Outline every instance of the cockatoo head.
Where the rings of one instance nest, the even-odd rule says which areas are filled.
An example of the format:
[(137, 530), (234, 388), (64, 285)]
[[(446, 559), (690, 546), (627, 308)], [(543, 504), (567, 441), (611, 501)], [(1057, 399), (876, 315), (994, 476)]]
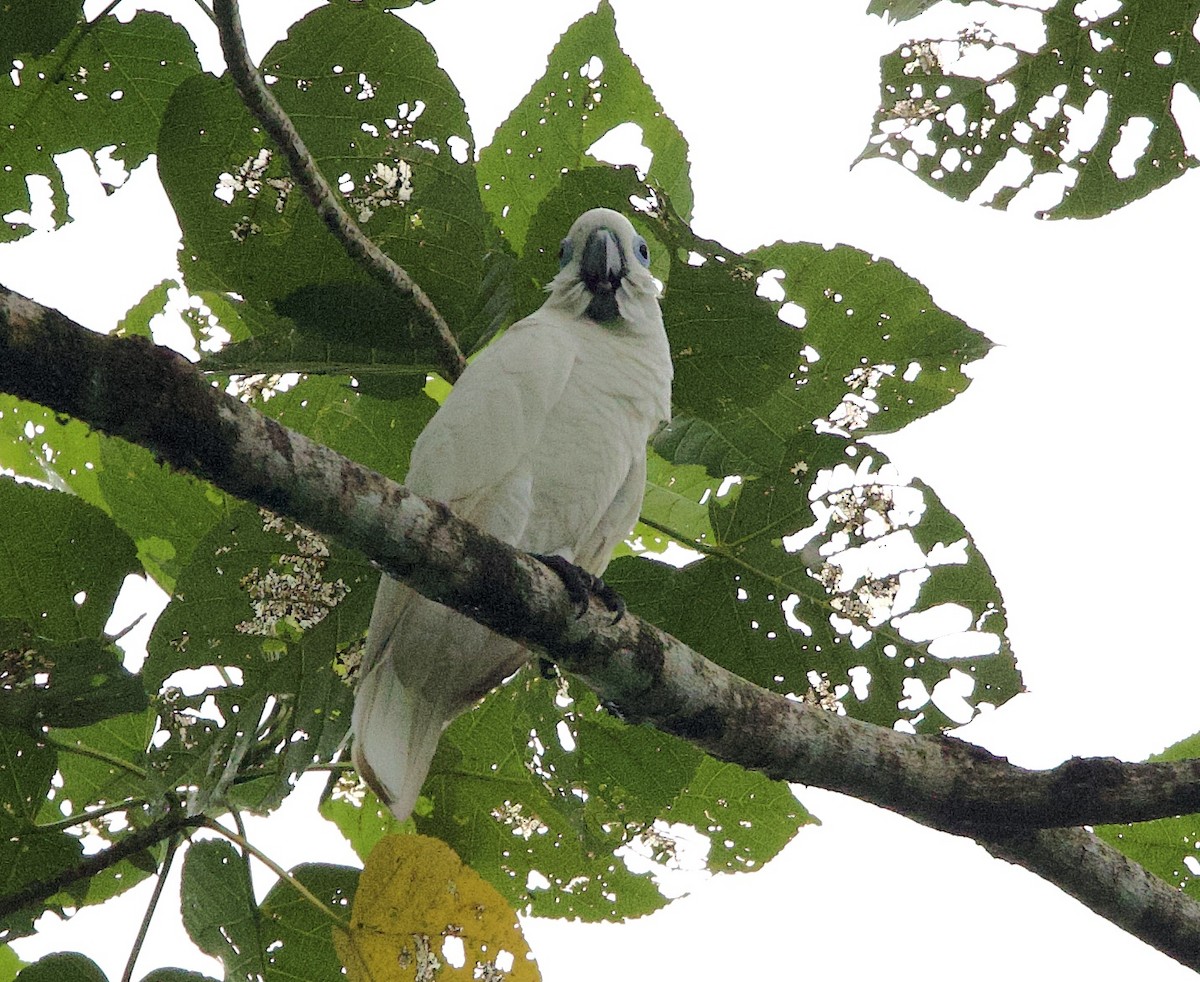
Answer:
[(560, 270), (547, 287), (550, 294), (547, 305), (564, 309), (574, 317), (586, 317), (610, 327), (620, 320), (635, 325), (644, 321), (651, 308), (657, 313), (657, 286), (649, 271), (650, 256), (647, 243), (624, 215), (610, 209), (596, 208), (584, 213), (575, 222), (560, 247)]

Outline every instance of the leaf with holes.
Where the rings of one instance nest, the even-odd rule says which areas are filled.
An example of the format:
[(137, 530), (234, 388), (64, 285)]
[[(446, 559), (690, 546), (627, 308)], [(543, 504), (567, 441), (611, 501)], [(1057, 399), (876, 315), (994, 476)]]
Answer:
[(809, 818), (786, 786), (737, 767), (716, 779), (707, 757), (687, 743), (646, 727), (628, 727), (599, 705), (594, 695), (584, 688), (542, 678), (528, 668), (447, 729), (436, 755), (413, 818), (419, 830), (449, 842), (463, 859), (501, 891), (512, 904), (538, 915), (596, 920), (641, 916), (666, 904), (675, 893), (658, 882), (663, 874), (750, 870), (780, 850)]
[(1060, 0), (1042, 15), (1047, 39), (1035, 53), (1024, 52), (976, 23), (953, 40), (924, 39), (909, 42), (881, 60), (881, 104), (874, 121), (874, 132), (859, 159), (879, 157), (896, 160), (950, 197), (1006, 208), (1020, 191), (1034, 188), (1055, 201), (1039, 214), (1049, 218), (1090, 218), (1107, 214), (1167, 184), (1200, 162), (1184, 143), (1179, 121), (1188, 101), (1195, 102), (1195, 81), (1200, 75), (1200, 43), (1194, 35), (1200, 1), (1162, 3), (1157, 0), (1126, 0), (1115, 12), (1093, 21), (1074, 0)]
[[(616, 127), (631, 124), (641, 130), (641, 141), (654, 157), (646, 170), (646, 180), (665, 189), (685, 217), (690, 214), (692, 196), (685, 138), (665, 113), (629, 56), (621, 48), (616, 33), (615, 15), (608, 0), (603, 0), (596, 11), (570, 26), (551, 53), (546, 72), (496, 132), (490, 145), (481, 151), (478, 171), (485, 205), (514, 251), (523, 251), (529, 226), (546, 196), (556, 188), (564, 173), (598, 164), (590, 149)], [(557, 233), (561, 239), (569, 222)]]
[[(475, 320), (488, 222), (479, 199), (468, 124), (462, 99), (418, 30), (386, 12), (336, 5), (309, 13), (263, 60), (262, 67), (284, 109), (300, 123), (305, 143), (366, 235), (410, 273), (436, 303), (446, 320), (459, 332)], [(416, 318), (411, 301), (374, 283), (342, 250), (306, 199), (296, 192), (287, 168), (242, 106), (229, 81), (201, 76), (180, 87), (168, 108), (159, 145), (159, 171), (184, 231), (184, 275), (190, 288), (235, 292), (251, 304), (265, 301), (344, 362), (347, 355), (373, 364), (372, 348), (390, 359), (432, 359), (428, 329)]]
[(435, 838), (392, 835), (379, 843), (368, 858), (355, 895), (349, 931), (335, 933), (335, 944), (353, 982), (373, 982), (383, 978), (398, 980), (507, 978), (519, 982), (532, 982), (541, 978), (513, 911), (501, 896), (470, 867), (464, 865), (448, 846)]
[[(67, 199), (61, 174), (52, 157), (81, 147), (98, 159), (105, 147), (131, 171), (152, 153), (168, 98), (179, 83), (200, 71), (195, 49), (185, 30), (163, 14), (140, 12), (126, 24), (109, 15), (90, 28), (77, 27), (61, 41), (62, 50), (24, 61), (23, 67), (0, 76), (0, 161), (0, 215), (8, 216), (0, 224), (0, 242), (20, 238), (33, 230), (28, 218), (32, 200), (26, 181), (31, 175), (48, 183), (57, 226), (67, 220)], [(37, 7), (50, 6), (48, 25), (66, 14), (61, 2)], [(0, 50), (11, 42), (0, 28)]]

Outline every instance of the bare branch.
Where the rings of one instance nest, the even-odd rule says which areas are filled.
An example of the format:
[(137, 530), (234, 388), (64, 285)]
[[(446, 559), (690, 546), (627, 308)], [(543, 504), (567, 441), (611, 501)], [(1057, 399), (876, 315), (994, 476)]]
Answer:
[(1200, 906), (1179, 889), (1152, 874), (1112, 846), (1081, 829), (1052, 829), (1020, 833), (1004, 838), (977, 840), (993, 856), (1021, 866), (1054, 884), (1100, 916), (1190, 968), (1200, 971)]
[[(646, 722), (689, 741), (715, 756), (778, 778), (847, 793), (940, 829), (973, 835), (998, 854), (1052, 880), (1116, 923), (1194, 968), (1200, 968), (1200, 906), (1082, 831), (1013, 834), (1013, 829), (1134, 821), (1200, 811), (1200, 760), (1129, 764), (1109, 759), (1073, 760), (1049, 771), (1025, 771), (981, 749), (952, 738), (905, 735), (788, 700), (740, 678), (631, 614), (614, 626), (609, 611), (596, 601), (579, 621), (560, 579), (540, 563), (456, 518), (440, 503), (427, 500), (265, 417), (214, 387), (182, 357), (139, 338), (111, 339), (90, 332), (56, 312), (0, 288), (0, 389), (77, 417), (102, 431), (147, 446), (172, 466), (188, 470), (239, 497), (260, 504), (361, 551), (388, 573), (500, 633), (546, 652), (634, 722)], [(1083, 856), (1096, 863), (1097, 882), (1089, 889), (1075, 879)]]
[(244, 104), (259, 121), (286, 158), (292, 175), (325, 224), (350, 257), (361, 263), (368, 273), (388, 288), (412, 298), (418, 311), (430, 328), (441, 353), (443, 370), (450, 381), (455, 381), (466, 367), (466, 361), (451, 329), (429, 297), (407, 272), (390, 258), (364, 234), (320, 171), (294, 125), (265, 83), (249, 57), (236, 0), (215, 0), (213, 10), (225, 59), (234, 85)]

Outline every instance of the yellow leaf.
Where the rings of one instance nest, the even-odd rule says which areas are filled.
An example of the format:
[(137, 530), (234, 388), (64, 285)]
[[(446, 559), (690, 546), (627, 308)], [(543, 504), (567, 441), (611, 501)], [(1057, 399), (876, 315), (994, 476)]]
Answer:
[(465, 865), (443, 841), (420, 835), (392, 835), (380, 840), (369, 855), (356, 892), (349, 931), (334, 930), (334, 942), (351, 982), (451, 982), (458, 980), (493, 982), (540, 982), (540, 975), (512, 910), (502, 896), (473, 870)]

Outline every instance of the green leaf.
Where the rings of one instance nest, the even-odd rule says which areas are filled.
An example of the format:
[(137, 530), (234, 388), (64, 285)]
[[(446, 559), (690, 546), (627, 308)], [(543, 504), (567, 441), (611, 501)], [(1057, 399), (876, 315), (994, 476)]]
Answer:
[(49, 409), (4, 395), (0, 404), (0, 468), (11, 470), (15, 476), (51, 485), (58, 490), (71, 492), (107, 512), (108, 507), (100, 490), (98, 478), (101, 444), (107, 439), (84, 424), (68, 417), (58, 415)]
[[(1043, 15), (1047, 40), (1035, 54), (1020, 51), (976, 23), (952, 41), (925, 40), (909, 42), (881, 60), (881, 105), (874, 119), (874, 132), (859, 159), (882, 157), (899, 160), (925, 182), (957, 200), (977, 200), (1002, 210), (1021, 189), (1065, 186), (1062, 199), (1039, 215), (1050, 218), (1091, 218), (1106, 214), (1157, 190), (1200, 162), (1186, 147), (1173, 108), (1173, 88), (1200, 79), (1200, 44), (1192, 32), (1200, 11), (1200, 0), (1166, 3), (1155, 0), (1126, 0), (1116, 12), (1095, 22), (1076, 10), (1075, 0), (1060, 0)], [(959, 51), (989, 57), (1002, 54), (1004, 67), (983, 78), (955, 71)], [(1140, 126), (1148, 130), (1148, 141), (1129, 173), (1114, 171), (1113, 152), (1127, 138), (1132, 146)], [(1089, 120), (1102, 117), (1098, 139), (1081, 140), (1084, 110)], [(991, 176), (1002, 160), (1011, 168), (1001, 188)]]
[[(948, 403), (971, 383), (961, 368), (987, 354), (992, 345), (987, 338), (935, 304), (926, 288), (891, 262), (842, 244), (829, 249), (813, 243), (778, 243), (748, 253), (784, 297), (778, 303), (792, 305), (789, 316), (806, 320), (802, 335), (806, 352), (817, 351), (819, 359), (807, 354), (802, 365), (803, 405), (814, 409), (824, 421), (820, 429), (859, 435), (893, 432)], [(685, 360), (691, 366), (697, 361), (694, 354)], [(705, 369), (711, 374), (715, 367), (710, 362)], [(787, 340), (795, 347), (795, 335)]]
[(170, 591), (183, 568), (187, 565), (197, 544), (234, 506), (233, 499), (206, 482), (161, 464), (149, 450), (124, 440), (104, 439), (100, 447), (99, 485), (115, 521), (136, 543), (140, 564), (164, 590)]
[[(194, 47), (185, 30), (163, 14), (141, 12), (125, 25), (109, 15), (81, 36), (72, 35), (70, 51), (54, 52), (27, 62), (21, 70), (0, 76), (0, 158), (8, 165), (0, 169), (0, 215), (29, 210), (32, 201), (26, 186), (27, 176), (37, 176), (49, 181), (57, 225), (67, 221), (65, 188), (52, 156), (82, 147), (94, 156), (108, 145), (129, 170), (142, 163), (153, 150), (168, 97), (181, 80), (200, 71)], [(0, 242), (18, 238), (33, 230), (25, 221), (11, 219), (0, 223)], [(51, 4), (52, 26), (66, 17), (62, 2)], [(49, 28), (48, 41), (62, 27)]]
[[(259, 907), (255, 903), (245, 861), (227, 841), (209, 840), (192, 844), (185, 859), (182, 886), (183, 923), (193, 941), (206, 953), (223, 961), (227, 979), (263, 979), (267, 982), (307, 979), (332, 979), (341, 976), (341, 964), (335, 952), (332, 937), (333, 921), (286, 881), (277, 881)], [(304, 864), (291, 871), (291, 875), (343, 920), (348, 917), (360, 873), (358, 869), (322, 864)]]
[[(19, 731), (0, 726), (0, 897), (8, 897), (29, 883), (45, 879), (74, 866), (83, 852), (80, 840), (60, 831), (39, 831), (33, 823), (50, 791), (55, 765), (55, 752)], [(69, 898), (61, 893), (44, 904), (25, 905), (0, 918), (0, 943), (32, 933), (34, 920), (46, 909), (60, 911)], [(76, 884), (70, 889), (72, 906), (77, 905), (84, 888)]]
[(71, 801), (75, 813), (143, 794), (147, 751), (155, 729), (156, 711), (149, 708), (141, 711), (120, 715), (78, 728), (53, 728), (49, 735), (58, 749), (58, 768), (63, 783), (53, 801), (47, 801), (39, 820), (49, 822), (63, 817), (60, 806), (62, 801)]
[(33, 627), (37, 638), (70, 641), (83, 638), (100, 639), (125, 576), (139, 570), (132, 543), (103, 512), (75, 497), (0, 479), (0, 611)]
[(140, 679), (123, 668), (124, 654), (117, 647), (89, 639), (58, 645), (36, 638), (22, 624), (16, 632), (4, 630), (15, 622), (0, 620), (0, 647), (5, 651), (3, 676), (6, 688), (0, 702), (0, 725), (35, 730), (42, 726), (83, 726), (123, 713), (145, 709), (146, 697)]
[[(645, 178), (667, 192), (682, 216), (689, 216), (692, 200), (686, 142), (617, 40), (614, 10), (607, 0), (602, 0), (596, 12), (583, 17), (566, 31), (550, 55), (546, 72), (496, 132), (491, 144), (481, 151), (478, 170), (484, 203), (514, 252), (524, 251), (528, 229), (543, 200), (558, 186), (563, 173), (598, 164), (588, 149), (615, 127), (629, 122), (641, 129), (642, 144), (654, 154)], [(630, 203), (626, 200), (618, 210), (628, 212)], [(557, 232), (560, 239), (570, 222)]]
[(168, 302), (168, 294), (171, 289), (179, 289), (180, 285), (175, 279), (161, 281), (149, 290), (126, 314), (118, 323), (115, 335), (123, 337), (130, 336), (137, 336), (152, 340), (150, 321), (164, 310)]
[(107, 977), (94, 961), (82, 954), (74, 952), (57, 952), (45, 956), (22, 970), (17, 977), (18, 982), (108, 982)]
[(49, 791), (55, 768), (55, 752), (27, 734), (7, 727), (0, 726), (0, 832), (10, 834), (15, 830), (32, 826)]
[(685, 823), (708, 837), (710, 844), (707, 866), (711, 872), (748, 872), (758, 868), (771, 859), (794, 837), (798, 825), (818, 823), (816, 819), (799, 803), (786, 783), (770, 780), (761, 774), (705, 756), (701, 760), (688, 787), (683, 790), (667, 817), (673, 823)]
[[(894, 22), (900, 22), (912, 19), (936, 4), (940, 0), (870, 0), (867, 9), (867, 13), (877, 15)], [(954, 0), (954, 2), (966, 5), (973, 0)]]
[(319, 807), (320, 815), (335, 824), (359, 857), (363, 862), (379, 840), (386, 836), (401, 831), (404, 827), (365, 785), (355, 780), (344, 778), (333, 784), (328, 793), (322, 800)]
[[(284, 109), (300, 123), (305, 142), (367, 235), (411, 274), (458, 331), (472, 323), (478, 303), (487, 224), (475, 178), (469, 127), (461, 98), (420, 32), (391, 14), (336, 5), (318, 9), (303, 19), (264, 59), (263, 66)], [(190, 288), (237, 292), (250, 303), (269, 302), (313, 340), (302, 351), (324, 343), (331, 357), (346, 365), (354, 356), (374, 365), (380, 359), (432, 360), (428, 329), (416, 319), (412, 302), (375, 284), (344, 254), (303, 196), (292, 193), (292, 179), (227, 82), (200, 75), (179, 89), (168, 109), (159, 145), (159, 171), (184, 231), (184, 273)]]
[(336, 654), (362, 638), (370, 615), (378, 574), (358, 555), (329, 544), (293, 524), (242, 505), (200, 542), (178, 582), (174, 597), (152, 631), (143, 673), (147, 687), (155, 692), (173, 672), (215, 665), (239, 670), (241, 681), (212, 691), (224, 724), (197, 718), (195, 712), (208, 693), (186, 698), (168, 690), (160, 708), (168, 739), (149, 754), (156, 778), (164, 789), (185, 780), (203, 784), (196, 808), (211, 800), (219, 804), (237, 776), (237, 801), (259, 811), (274, 807), (292, 788), (292, 777), (318, 759), (329, 759), (345, 736), (352, 693), (333, 668)]
[(397, 481), (404, 481), (412, 445), (437, 408), (437, 404), (424, 393), (425, 378), (423, 374), (391, 377), (385, 393), (381, 380), (369, 380), (352, 386), (348, 380), (324, 376), (305, 379), (286, 392), (274, 395), (262, 405), (263, 412), (289, 427)]
[[(339, 979), (342, 975), (342, 965), (334, 948), (332, 934), (334, 923), (326, 913), (318, 910), (286, 880), (278, 880), (263, 900), (260, 915), (262, 941), (266, 954), (267, 982), (306, 979)], [(350, 867), (313, 863), (300, 865), (289, 871), (291, 875), (343, 920), (348, 920), (361, 871)]]
[(145, 976), (140, 982), (218, 982), (209, 976), (193, 971), (177, 968), (157, 968)]
[[(652, 847), (670, 854), (680, 833), (670, 823), (692, 824), (695, 837), (720, 835), (727, 844), (713, 849), (710, 869), (748, 869), (782, 847), (808, 818), (786, 787), (745, 771), (714, 771), (702, 753), (687, 744), (649, 728), (626, 726), (601, 709), (589, 690), (550, 682), (527, 670), (489, 696), (481, 706), (452, 723), (439, 746), (414, 816), (418, 831), (440, 837), (519, 908), (527, 906), (534, 915), (605, 919), (639, 916), (668, 902), (645, 868), (636, 872), (613, 855), (617, 850)], [(754, 801), (755, 811), (734, 815), (729, 807)]]
[(8, 945), (0, 945), (0, 982), (13, 982), (19, 970), (27, 965)]
[[(1141, 823), (1102, 825), (1094, 827), (1095, 834), (1156, 875), (1196, 900), (1200, 900), (1200, 878), (1195, 875), (1196, 863), (1200, 856), (1200, 815), (1194, 814), (1160, 819)], [(1200, 757), (1200, 733), (1188, 737), (1158, 754), (1148, 757), (1149, 761), (1177, 761)]]
[(7, 68), (18, 55), (42, 56), (49, 52), (68, 35), (82, 18), (83, 0), (12, 0), (0, 6), (0, 64)]
[(193, 942), (207, 954), (222, 961), (226, 970), (226, 979), (264, 979), (267, 966), (262, 937), (259, 911), (255, 903), (246, 862), (230, 844), (222, 840), (207, 840), (191, 844), (186, 854), (181, 883), (181, 908), (184, 926)]

